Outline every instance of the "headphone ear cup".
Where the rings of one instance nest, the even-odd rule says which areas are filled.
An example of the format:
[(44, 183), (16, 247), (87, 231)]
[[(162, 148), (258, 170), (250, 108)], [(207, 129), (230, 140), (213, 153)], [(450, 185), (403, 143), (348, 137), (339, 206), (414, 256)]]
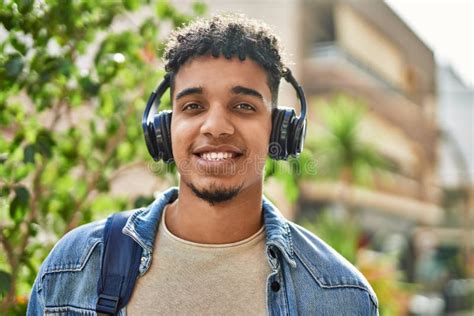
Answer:
[(153, 117), (155, 137), (153, 138), (157, 150), (156, 153), (156, 159), (154, 156), (155, 161), (162, 160), (168, 163), (172, 162), (172, 154), (171, 145), (170, 128), (169, 128), (171, 117), (171, 111), (161, 111)]
[(290, 108), (277, 108), (273, 110), (272, 117), (272, 131), (270, 140), (269, 151), (269, 156), (274, 159), (279, 160), (286, 160), (288, 157), (289, 142), (291, 139), (291, 125), (294, 119), (295, 115), (294, 109)]
[(163, 159), (166, 163), (170, 163), (174, 161), (173, 152), (172, 154), (171, 132), (171, 124), (172, 112), (170, 111), (162, 111), (161, 114), (161, 118), (162, 122), (161, 126), (163, 139)]
[(296, 156), (297, 154), (297, 143), (298, 145), (297, 137), (298, 139), (297, 131), (298, 119), (295, 114), (295, 116), (293, 116), (289, 125), (289, 129), (288, 148), (288, 156)]
[(155, 161), (159, 160), (159, 158), (157, 154), (158, 150), (156, 142), (156, 136), (155, 129), (154, 120), (145, 125), (143, 128), (144, 130), (145, 140), (147, 148), (150, 154)]
[(281, 145), (279, 141), (279, 131), (281, 124), (282, 121), (284, 117), (284, 113), (279, 109), (275, 108), (272, 112), (272, 128), (269, 145), (269, 157), (276, 160), (279, 160), (280, 154), (281, 156), (282, 149)]
[(297, 118), (296, 117), (293, 131), (292, 142), (291, 155), (295, 156), (299, 155), (302, 151), (304, 146), (304, 142), (306, 131), (306, 119)]
[(154, 136), (153, 140), (156, 148), (156, 161), (163, 159), (163, 144), (162, 137), (163, 139), (162, 132), (162, 126), (161, 113), (160, 113), (153, 115)]
[(290, 125), (288, 131), (289, 135), (288, 142), (288, 156), (292, 156), (294, 157), (298, 156), (301, 152), (303, 148), (305, 135), (306, 131), (306, 120), (299, 118), (294, 115), (291, 120)]

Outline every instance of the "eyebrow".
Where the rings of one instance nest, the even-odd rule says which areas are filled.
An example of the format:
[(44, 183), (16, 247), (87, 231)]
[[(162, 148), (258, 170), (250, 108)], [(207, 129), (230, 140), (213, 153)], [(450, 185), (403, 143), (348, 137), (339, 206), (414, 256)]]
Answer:
[(236, 86), (232, 88), (232, 92), (236, 94), (240, 94), (252, 96), (256, 97), (263, 101), (263, 96), (257, 91), (253, 89), (241, 86)]
[(179, 92), (176, 96), (176, 100), (180, 100), (179, 99), (184, 97), (188, 95), (197, 94), (203, 94), (203, 89), (200, 87), (190, 87), (192, 88), (187, 88)]
[[(262, 94), (255, 90), (247, 87), (241, 86), (235, 86), (231, 89), (234, 94), (240, 94), (252, 96), (257, 98), (263, 101), (263, 97)], [(176, 100), (180, 100), (179, 99), (189, 95), (196, 94), (203, 94), (203, 88), (201, 87), (192, 87), (181, 90), (176, 96)]]

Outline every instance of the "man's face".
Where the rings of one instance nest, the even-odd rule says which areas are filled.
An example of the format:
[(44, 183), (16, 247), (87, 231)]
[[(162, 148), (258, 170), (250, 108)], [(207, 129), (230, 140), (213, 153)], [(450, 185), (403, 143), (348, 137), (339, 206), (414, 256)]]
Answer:
[(229, 200), (240, 192), (262, 185), (262, 172), (267, 154), (271, 127), (271, 94), (267, 82), (267, 75), (263, 68), (253, 61), (248, 59), (241, 61), (237, 58), (227, 59), (223, 57), (202, 56), (190, 60), (181, 67), (175, 77), (173, 97), (173, 113), (171, 125), (172, 147), (174, 158), (183, 183), (192, 189), (195, 194), (212, 204)]

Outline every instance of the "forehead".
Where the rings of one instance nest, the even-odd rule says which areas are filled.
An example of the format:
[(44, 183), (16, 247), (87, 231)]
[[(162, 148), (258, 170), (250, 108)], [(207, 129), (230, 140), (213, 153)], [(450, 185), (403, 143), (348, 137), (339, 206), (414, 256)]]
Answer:
[(175, 77), (174, 86), (175, 93), (181, 90), (192, 87), (200, 87), (204, 90), (212, 89), (213, 90), (223, 89), (230, 90), (236, 86), (242, 86), (251, 88), (259, 91), (266, 99), (270, 100), (270, 92), (267, 74), (263, 67), (252, 60), (248, 58), (243, 61), (237, 58), (226, 59), (223, 55), (217, 58), (211, 56), (199, 56), (188, 61), (181, 66)]

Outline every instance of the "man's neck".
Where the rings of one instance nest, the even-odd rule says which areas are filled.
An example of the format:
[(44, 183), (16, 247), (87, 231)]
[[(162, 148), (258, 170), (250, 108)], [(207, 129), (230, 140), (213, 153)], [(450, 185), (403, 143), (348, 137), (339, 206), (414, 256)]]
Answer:
[(166, 211), (166, 224), (171, 233), (183, 239), (199, 243), (214, 244), (220, 244), (236, 242), (244, 239), (250, 236), (259, 230), (263, 224), (262, 213), (262, 196), (263, 184), (259, 183), (254, 186), (245, 189), (230, 201), (219, 203), (212, 205), (196, 196), (188, 186), (181, 182), (179, 188), (179, 196), (176, 201), (169, 205)]

